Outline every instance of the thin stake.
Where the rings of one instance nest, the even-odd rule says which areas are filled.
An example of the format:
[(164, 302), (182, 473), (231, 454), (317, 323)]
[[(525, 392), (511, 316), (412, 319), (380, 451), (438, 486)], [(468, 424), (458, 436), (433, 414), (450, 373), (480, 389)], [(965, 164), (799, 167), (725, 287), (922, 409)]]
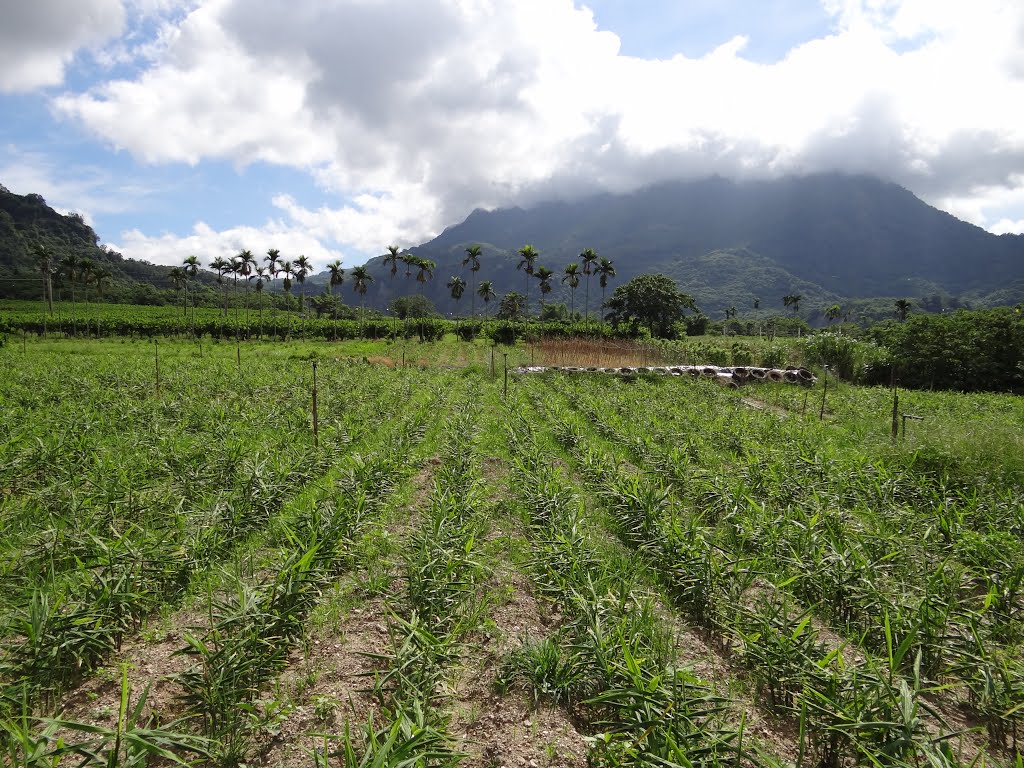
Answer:
[(823, 394), (819, 416), (819, 420), (823, 420), (826, 401), (828, 378), (828, 366), (826, 365), (823, 372)]
[(27, 331), (23, 327), (22, 331), (23, 339), (23, 353), (27, 353)]
[(156, 387), (156, 392), (160, 394), (160, 376), (159, 361), (158, 342), (158, 338), (154, 338), (155, 373)]
[(503, 397), (507, 398), (508, 384), (508, 368), (507, 359), (508, 353), (504, 351), (503, 355), (504, 361), (504, 382)]
[(493, 379), (495, 375), (494, 347), (492, 346), (490, 349), (490, 368), (491, 378)]
[(312, 394), (312, 417), (314, 441), (315, 449), (318, 449), (318, 407), (317, 384), (317, 368), (318, 364), (316, 360), (312, 360), (313, 379)]
[(237, 364), (240, 372), (241, 368), (240, 347), (240, 341), (236, 336), (236, 352)]
[(893, 396), (893, 400), (891, 420), (891, 436), (892, 440), (896, 440), (899, 433), (898, 411), (899, 407), (898, 393), (896, 385), (895, 366), (892, 367), (891, 374), (891, 385)]

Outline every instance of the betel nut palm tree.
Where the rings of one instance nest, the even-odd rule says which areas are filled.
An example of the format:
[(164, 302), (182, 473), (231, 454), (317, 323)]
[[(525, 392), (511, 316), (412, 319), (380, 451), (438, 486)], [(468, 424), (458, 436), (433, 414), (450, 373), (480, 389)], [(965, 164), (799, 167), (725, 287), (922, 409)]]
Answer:
[(304, 283), (307, 276), (312, 269), (312, 264), (306, 256), (300, 255), (296, 260), (294, 266), (294, 275), (300, 286), (300, 313), (304, 313)]
[[(602, 309), (604, 309), (606, 289), (609, 279), (616, 276), (616, 272), (612, 261), (606, 257), (601, 257), (598, 265), (595, 271), (599, 279), (599, 284), (602, 290)], [(602, 311), (602, 324), (604, 321), (604, 316)]]
[(233, 256), (229, 261), (228, 271), (233, 275), (233, 285), (232, 292), (235, 309), (236, 335), (238, 334), (239, 308), (237, 300), (237, 281), (242, 269), (242, 259), (238, 256)]
[(908, 300), (902, 298), (895, 301), (895, 313), (897, 318), (901, 323), (906, 321), (908, 315), (912, 307), (912, 303)]
[(475, 244), (465, 249), (466, 255), (461, 265), (465, 266), (469, 265), (471, 280), (470, 288), (471, 298), (471, 318), (475, 320), (475, 283), (476, 273), (481, 269), (480, 257), (482, 254), (482, 246)]
[(424, 285), (427, 280), (432, 279), (437, 265), (433, 260), (416, 257), (415, 262), (418, 271), (416, 276), (416, 280), (420, 285), (420, 293), (422, 294)]
[(264, 257), (264, 261), (267, 262), (267, 269), (272, 278), (276, 279), (279, 270), (278, 267), (278, 263), (280, 260), (280, 250), (272, 248), (267, 250), (267, 256)]
[[(182, 267), (188, 277), (188, 281), (194, 284), (199, 272), (201, 265), (199, 259), (194, 255), (190, 255), (184, 259)], [(192, 294), (192, 305), (191, 321), (194, 328), (195, 319), (196, 289), (193, 285)]]
[(241, 251), (238, 255), (239, 267), (239, 273), (243, 278), (245, 282), (245, 297), (246, 319), (246, 325), (248, 328), (249, 320), (249, 283), (253, 274), (257, 261), (252, 252), (246, 249)]
[(578, 287), (580, 280), (579, 264), (573, 262), (565, 267), (563, 276), (561, 280), (562, 284), (568, 284), (570, 288), (571, 294), (570, 321), (574, 318), (574, 299), (575, 291)]
[(182, 309), (183, 307), (183, 316), (187, 316), (187, 293), (184, 292), (187, 284), (187, 275), (184, 269), (176, 266), (171, 268), (168, 275), (174, 290), (182, 292), (183, 300)]
[(539, 266), (534, 273), (539, 282), (539, 289), (541, 297), (541, 312), (543, 309), (543, 297), (552, 291), (551, 279), (555, 275), (552, 270), (543, 266)]
[(580, 262), (582, 266), (582, 273), (586, 276), (585, 299), (585, 317), (589, 323), (589, 285), (591, 276), (594, 272), (600, 257), (592, 248), (587, 248), (579, 254)]
[(263, 298), (264, 284), (270, 281), (271, 276), (268, 272), (268, 269), (262, 266), (257, 266), (254, 271), (256, 282), (255, 289), (258, 295), (259, 320), (260, 326), (260, 335), (262, 338), (263, 328)]
[(373, 279), (369, 273), (365, 265), (361, 265), (352, 269), (350, 276), (352, 281), (353, 291), (361, 297), (361, 318), (365, 324), (365, 298), (369, 284)]
[(223, 310), (225, 317), (228, 311), (227, 306), (227, 294), (226, 285), (224, 279), (224, 275), (230, 267), (230, 263), (223, 257), (219, 256), (210, 261), (208, 266), (217, 273), (217, 282), (222, 286), (223, 298)]
[(487, 306), (492, 299), (496, 297), (496, 294), (493, 287), (493, 281), (489, 280), (483, 280), (477, 288), (476, 293), (485, 303), (484, 315), (485, 321), (487, 317)]
[(453, 276), (446, 285), (450, 292), (451, 297), (458, 303), (461, 299), (466, 289), (466, 282), (461, 276)]
[(525, 283), (525, 314), (529, 318), (529, 288), (530, 278), (534, 274), (536, 262), (540, 255), (533, 245), (527, 244), (522, 247), (517, 251), (521, 258), (517, 266), (517, 270), (522, 269), (525, 273), (526, 278)]
[(342, 261), (336, 260), (328, 264), (330, 292), (333, 300), (332, 302), (333, 306), (334, 334), (335, 340), (337, 333), (337, 300), (335, 294), (335, 286), (340, 287), (344, 281), (345, 271), (342, 267)]
[(67, 253), (59, 262), (58, 268), (62, 274), (66, 277), (70, 284), (71, 288), (72, 310), (72, 334), (77, 336), (77, 312), (75, 292), (75, 287), (78, 280), (78, 276), (79, 258), (73, 253)]

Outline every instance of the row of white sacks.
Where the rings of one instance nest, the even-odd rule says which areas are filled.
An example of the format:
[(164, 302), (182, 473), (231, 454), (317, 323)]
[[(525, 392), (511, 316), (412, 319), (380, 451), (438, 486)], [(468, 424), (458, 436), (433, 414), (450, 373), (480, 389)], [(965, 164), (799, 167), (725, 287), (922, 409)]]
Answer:
[(515, 374), (538, 373), (550, 371), (576, 373), (596, 373), (616, 375), (658, 374), (662, 375), (700, 377), (712, 378), (721, 384), (735, 388), (749, 382), (770, 382), (796, 384), (811, 386), (817, 381), (815, 375), (805, 368), (772, 368), (737, 366), (732, 367), (688, 365), (672, 366), (632, 367), (583, 367), (561, 366), (524, 366), (512, 370)]

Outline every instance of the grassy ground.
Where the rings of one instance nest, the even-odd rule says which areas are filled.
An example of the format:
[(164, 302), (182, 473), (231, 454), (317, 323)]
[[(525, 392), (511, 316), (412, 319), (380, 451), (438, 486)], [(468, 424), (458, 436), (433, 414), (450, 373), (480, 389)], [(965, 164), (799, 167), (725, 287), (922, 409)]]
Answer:
[[(1014, 764), (1024, 703), (1024, 403), (1008, 396), (901, 392), (901, 411), (919, 415), (902, 439), (890, 439), (891, 392), (843, 385), (809, 390), (769, 384), (728, 391), (702, 379), (538, 374), (503, 377), (507, 364), (642, 365), (647, 349), (611, 345), (497, 347), (443, 342), (221, 342), (32, 340), (0, 349), (0, 716), (0, 743), (10, 765), (74, 764), (87, 754), (114, 764), (139, 764), (149, 755), (226, 765), (672, 765), (953, 765)], [(313, 363), (317, 374), (316, 436), (313, 429)]]

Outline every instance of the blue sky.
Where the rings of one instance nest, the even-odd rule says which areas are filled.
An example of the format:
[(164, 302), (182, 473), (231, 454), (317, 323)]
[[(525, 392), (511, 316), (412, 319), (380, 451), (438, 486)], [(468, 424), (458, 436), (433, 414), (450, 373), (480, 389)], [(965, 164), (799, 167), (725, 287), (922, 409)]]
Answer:
[(995, 232), (1024, 232), (1024, 6), (1011, 0), (691, 0), (311, 0), (37, 0), (0, 9), (0, 183), (17, 193), (40, 192), (54, 207), (84, 214), (106, 243), (130, 256), (173, 265), (193, 252), (205, 261), (245, 249), (309, 255), (319, 267), (335, 257), (352, 266), (394, 244), (416, 246), (479, 207), (520, 205), (602, 189), (621, 192), (670, 178), (760, 178), (832, 170), (874, 174), (902, 184), (933, 205)]

